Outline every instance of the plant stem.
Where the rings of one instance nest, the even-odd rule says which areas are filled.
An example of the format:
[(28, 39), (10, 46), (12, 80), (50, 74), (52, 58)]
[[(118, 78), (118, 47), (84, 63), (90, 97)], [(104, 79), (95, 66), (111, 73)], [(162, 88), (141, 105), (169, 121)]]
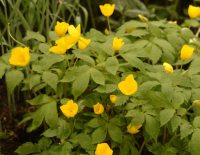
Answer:
[(141, 145), (141, 146), (139, 150), (139, 154), (141, 154), (143, 149), (145, 145), (145, 139)]
[(14, 38), (10, 32), (10, 23), (8, 23), (8, 33), (11, 38), (17, 43), (23, 46), (27, 46), (26, 45), (20, 42)]
[(109, 32), (111, 35), (111, 30), (109, 17), (107, 17), (107, 20)]

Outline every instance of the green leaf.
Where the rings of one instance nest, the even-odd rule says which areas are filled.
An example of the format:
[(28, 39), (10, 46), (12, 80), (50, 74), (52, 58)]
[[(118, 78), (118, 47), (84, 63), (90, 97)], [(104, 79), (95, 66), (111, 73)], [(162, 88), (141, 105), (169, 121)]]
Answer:
[(110, 123), (108, 125), (108, 131), (109, 135), (113, 141), (120, 143), (122, 142), (122, 132), (120, 128), (114, 124)]
[(65, 74), (61, 80), (58, 82), (71, 82), (75, 80), (78, 74), (77, 70), (75, 69), (77, 68), (72, 68), (68, 69), (65, 73)]
[(93, 66), (95, 65), (95, 63), (94, 59), (92, 59), (89, 55), (83, 54), (79, 52), (75, 52), (75, 56), (80, 59), (88, 63)]
[(48, 44), (44, 43), (40, 43), (39, 45), (39, 49), (43, 54), (44, 52), (44, 54), (49, 52), (49, 50), (50, 46)]
[(182, 123), (180, 127), (181, 139), (182, 139), (190, 135), (191, 133), (192, 135), (193, 130), (192, 126), (189, 122), (185, 121), (183, 124)]
[(90, 71), (91, 77), (95, 83), (102, 85), (106, 84), (105, 83), (105, 78), (103, 73), (98, 70), (94, 68), (91, 68)]
[(159, 134), (160, 128), (160, 126), (159, 121), (155, 120), (157, 119), (155, 118), (154, 117), (150, 115), (146, 115), (145, 119), (146, 117), (145, 130), (150, 136), (152, 138), (156, 141)]
[(138, 29), (134, 30), (130, 33), (127, 33), (126, 36), (130, 36), (129, 35), (131, 36), (138, 37), (144, 36), (148, 34), (149, 34), (147, 30), (141, 29), (136, 30)]
[(40, 94), (34, 98), (30, 100), (27, 100), (28, 103), (32, 105), (40, 105), (48, 103), (52, 101), (53, 99), (53, 98), (48, 96), (45, 94)]
[(6, 73), (5, 75), (7, 87), (10, 94), (12, 94), (16, 86), (19, 85), (24, 78), (24, 75), (21, 71), (17, 70), (13, 70), (6, 72)]
[(77, 76), (75, 80), (72, 84), (72, 93), (75, 98), (76, 98), (82, 94), (87, 88), (89, 83), (90, 75), (91, 74), (87, 71), (88, 72), (84, 72)]
[(53, 64), (63, 61), (64, 59), (65, 61), (65, 56), (63, 55), (57, 55), (52, 53), (48, 53), (48, 55), (44, 55), (44, 56), (39, 62), (37, 65), (43, 66), (41, 67), (45, 70), (49, 69)]
[(200, 140), (200, 129), (195, 129), (194, 134), (193, 132), (192, 137), (189, 143), (189, 148), (192, 155), (199, 155), (200, 151), (200, 146), (199, 148)]
[(2, 62), (0, 62), (0, 67), (1, 65), (0, 70), (0, 80), (2, 78), (5, 73), (6, 70), (8, 66)]
[(116, 84), (104, 84), (106, 85), (101, 85), (95, 89), (97, 92), (102, 93), (109, 93), (114, 92), (117, 88)]
[(29, 31), (27, 31), (26, 35), (27, 36), (23, 39), (26, 40), (34, 39), (41, 42), (45, 42), (45, 40), (46, 40), (44, 36), (37, 32)]
[(171, 120), (174, 115), (175, 111), (174, 109), (165, 109), (161, 111), (160, 112), (160, 125), (162, 126), (166, 124)]
[(193, 121), (193, 126), (196, 128), (200, 128), (200, 116), (196, 116)]
[(54, 100), (53, 102), (48, 103), (44, 105), (42, 106), (44, 107), (42, 107), (45, 114), (45, 120), (48, 125), (52, 128), (56, 127), (58, 119), (57, 104)]
[(141, 70), (144, 70), (145, 68), (144, 64), (138, 57), (137, 59), (137, 55), (134, 53), (128, 53), (124, 54), (121, 54), (122, 57), (132, 66)]
[(38, 74), (35, 74), (31, 75), (28, 77), (29, 79), (28, 78), (29, 82), (28, 80), (29, 84), (30, 89), (31, 89), (35, 86), (39, 84), (40, 84), (41, 80), (40, 82), (41, 78), (42, 77)]
[(90, 127), (95, 128), (105, 125), (105, 120), (101, 118), (94, 118), (90, 120), (86, 125)]
[(106, 60), (105, 67), (108, 72), (114, 75), (116, 75), (116, 71), (117, 72), (119, 67), (119, 63), (116, 57), (114, 56), (115, 57), (110, 57)]
[(84, 133), (82, 133), (76, 136), (76, 137), (81, 147), (87, 150), (87, 149), (91, 149), (92, 147), (92, 142), (91, 144), (92, 140), (91, 142), (91, 137), (88, 135)]
[(42, 135), (49, 138), (54, 137), (57, 135), (57, 130), (55, 129), (49, 129), (51, 128), (48, 129), (42, 133)]
[(173, 116), (170, 122), (171, 124), (172, 129), (173, 133), (180, 125), (181, 123), (181, 117), (179, 116), (175, 116), (177, 115)]
[(16, 151), (15, 152), (21, 155), (26, 155), (36, 153), (40, 151), (38, 147), (36, 146), (38, 145), (35, 145), (31, 142), (27, 142), (18, 147)]
[(27, 132), (31, 132), (39, 127), (42, 123), (45, 116), (45, 114), (42, 107), (38, 108), (40, 109), (36, 109), (38, 110), (34, 112), (31, 117), (32, 117), (33, 120), (31, 126), (30, 125), (27, 129)]
[(58, 76), (55, 74), (49, 71), (45, 71), (42, 76), (43, 81), (47, 84), (56, 91), (54, 92), (58, 91), (57, 90)]
[(147, 81), (145, 82), (140, 85), (139, 84), (139, 89), (140, 91), (144, 91), (145, 92), (150, 90), (154, 87), (160, 85), (160, 83), (156, 81)]
[(159, 47), (154, 44), (150, 44), (150, 45), (146, 47), (144, 51), (147, 58), (148, 58), (153, 62), (151, 63), (156, 64), (160, 58), (162, 54), (162, 52), (160, 48), (161, 47)]
[(161, 37), (162, 33), (161, 29), (156, 25), (150, 23), (148, 26), (149, 26), (149, 30), (152, 35), (157, 37)]
[(106, 126), (102, 126), (98, 128), (92, 133), (92, 143), (94, 144), (102, 142), (105, 140), (107, 134), (107, 130)]

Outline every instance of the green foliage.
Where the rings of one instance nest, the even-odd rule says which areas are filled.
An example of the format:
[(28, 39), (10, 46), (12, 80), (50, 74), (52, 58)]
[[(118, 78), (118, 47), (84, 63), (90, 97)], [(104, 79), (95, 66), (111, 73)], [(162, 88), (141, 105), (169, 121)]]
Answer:
[[(178, 25), (173, 23), (169, 23), (165, 20), (157, 21), (147, 21), (145, 22), (132, 20), (118, 27), (116, 34), (115, 32), (105, 35), (95, 29), (91, 29), (85, 36), (92, 40), (88, 47), (80, 50), (76, 44), (64, 54), (60, 55), (50, 52), (49, 48), (53, 46), (55, 41), (58, 37), (54, 32), (49, 29), (45, 36), (40, 32), (34, 32), (29, 28), (24, 39), (30, 43), (31, 62), (25, 67), (10, 66), (9, 61), (9, 57), (10, 53), (1, 57), (0, 78), (5, 76), (8, 92), (12, 95), (16, 87), (29, 94), (31, 98), (27, 99), (27, 103), (32, 107), (33, 111), (26, 114), (20, 124), (26, 123), (27, 128), (27, 132), (32, 132), (40, 127), (44, 130), (38, 143), (28, 142), (18, 147), (15, 153), (22, 154), (86, 154), (93, 155), (96, 148), (97, 144), (107, 142), (115, 154), (125, 155), (134, 154), (142, 154), (144, 149), (147, 153), (160, 154), (168, 154), (187, 153), (198, 154), (198, 150), (197, 145), (199, 141), (199, 120), (200, 110), (199, 105), (194, 102), (199, 100), (200, 91), (199, 78), (199, 50), (197, 49), (190, 60), (186, 61), (180, 60), (180, 53), (181, 47), (185, 44), (190, 44), (190, 40), (196, 37), (189, 28), (184, 29)], [(118, 84), (125, 79), (131, 73), (138, 85), (136, 93), (132, 95), (126, 95), (118, 88)], [(66, 113), (73, 112), (75, 107), (71, 106), (69, 111), (63, 112), (62, 105), (68, 104), (68, 100), (73, 100), (78, 109), (74, 116), (66, 117)], [(118, 51), (114, 51), (112, 47), (112, 41), (115, 36), (122, 38), (124, 42), (124, 46)], [(162, 65), (165, 62), (170, 63), (174, 69), (173, 73), (167, 73)], [(100, 115), (94, 111), (94, 107), (98, 102), (102, 104), (104, 110)], [(116, 95), (116, 101), (110, 100), (110, 95)], [(127, 127), (129, 124), (134, 127), (132, 133)], [(86, 10), (79, 6), (86, 16), (87, 16)], [(133, 3), (142, 5), (138, 0)], [(132, 1), (127, 1), (127, 5)], [(197, 47), (195, 43), (191, 45)]]

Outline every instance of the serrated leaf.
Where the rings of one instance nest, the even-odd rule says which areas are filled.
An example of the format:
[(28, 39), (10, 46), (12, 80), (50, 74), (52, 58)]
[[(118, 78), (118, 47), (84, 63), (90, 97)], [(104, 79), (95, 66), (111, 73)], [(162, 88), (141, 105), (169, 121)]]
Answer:
[(173, 132), (180, 126), (181, 122), (181, 117), (177, 116), (173, 116), (173, 117), (170, 122), (171, 124), (172, 130)]
[(48, 125), (52, 128), (56, 127), (58, 119), (57, 104), (54, 100), (53, 102), (48, 103), (44, 105), (42, 106), (44, 107), (42, 107), (45, 114), (45, 120)]
[(180, 126), (180, 130), (181, 138), (182, 139), (190, 135), (191, 133), (192, 135), (193, 130), (192, 126), (189, 122), (185, 122)]
[(21, 155), (26, 155), (35, 153), (40, 151), (38, 147), (36, 146), (38, 145), (35, 145), (31, 142), (27, 142), (19, 146), (15, 152)]
[(16, 86), (19, 85), (24, 78), (24, 75), (21, 71), (17, 70), (13, 70), (6, 72), (6, 73), (5, 75), (7, 87), (10, 94), (12, 94)]
[(0, 80), (2, 78), (5, 73), (6, 69), (7, 69), (7, 65), (2, 62), (0, 62), (0, 67), (1, 65), (0, 70)]
[(49, 71), (45, 71), (42, 76), (43, 81), (47, 84), (56, 91), (54, 92), (58, 91), (57, 90), (58, 76), (55, 74)]
[(144, 70), (145, 67), (143, 62), (138, 58), (137, 59), (137, 55), (133, 53), (128, 53), (124, 54), (121, 54), (122, 57), (132, 66), (141, 70)]
[(108, 131), (109, 135), (113, 141), (120, 143), (122, 142), (122, 132), (120, 128), (114, 124), (110, 123), (108, 125)]
[(92, 78), (94, 82), (98, 84), (103, 85), (105, 84), (105, 78), (103, 73), (98, 70), (94, 68), (91, 68), (90, 71), (91, 78)]
[(53, 100), (52, 97), (50, 97), (45, 94), (40, 94), (34, 98), (30, 100), (27, 100), (27, 102), (31, 105), (40, 105), (48, 103), (52, 101)]
[(95, 65), (95, 62), (89, 55), (83, 54), (76, 52), (75, 55), (76, 57), (88, 63), (93, 66)]
[(196, 116), (193, 121), (193, 126), (196, 128), (200, 128), (200, 116)]
[(30, 89), (31, 89), (35, 86), (39, 84), (40, 84), (41, 76), (38, 74), (34, 74), (29, 76), (29, 82), (28, 80), (29, 84)]
[(105, 120), (101, 118), (93, 118), (93, 119), (89, 121), (86, 125), (90, 127), (95, 128), (105, 125)]
[(105, 140), (107, 134), (107, 130), (106, 126), (104, 126), (97, 128), (92, 134), (92, 143), (94, 144), (102, 142)]
[(191, 152), (192, 155), (199, 155), (200, 151), (200, 146), (199, 148), (200, 140), (200, 129), (196, 129), (192, 135), (192, 137), (189, 143), (189, 148)]
[(162, 126), (166, 124), (171, 120), (174, 115), (175, 111), (174, 109), (165, 109), (161, 111), (160, 112), (160, 126)]
[(116, 73), (119, 67), (119, 63), (116, 57), (109, 57), (106, 61), (105, 63), (105, 67), (108, 72), (114, 75), (116, 75)]
[(41, 42), (45, 42), (46, 40), (44, 36), (37, 32), (29, 31), (27, 31), (26, 36), (24, 39), (24, 40), (28, 40), (33, 39), (37, 40)]
[(75, 98), (76, 98), (82, 94), (87, 88), (89, 83), (90, 75), (91, 74), (87, 71), (88, 72), (84, 72), (77, 76), (76, 78), (72, 84), (72, 93)]
[(158, 122), (154, 117), (150, 115), (146, 115), (145, 120), (146, 124), (145, 122), (145, 130), (150, 136), (152, 138), (156, 141), (159, 134), (160, 128), (159, 120)]

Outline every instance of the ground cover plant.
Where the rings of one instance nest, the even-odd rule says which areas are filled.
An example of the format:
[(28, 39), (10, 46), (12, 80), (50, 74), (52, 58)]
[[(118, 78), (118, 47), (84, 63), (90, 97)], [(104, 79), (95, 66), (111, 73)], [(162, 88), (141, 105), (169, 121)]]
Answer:
[[(25, 95), (26, 101), (31, 108), (23, 117), (18, 126), (24, 125), (28, 134), (40, 129), (41, 133), (35, 141), (28, 141), (17, 148), (14, 152), (21, 155), (36, 154), (61, 154), (78, 155), (82, 154), (99, 155), (162, 154), (170, 155), (183, 154), (187, 155), (191, 154), (198, 155), (200, 150), (198, 146), (200, 139), (200, 97), (200, 83), (199, 31), (194, 33), (189, 27), (179, 26), (176, 22), (164, 20), (152, 21), (140, 14), (137, 20), (129, 20), (114, 31), (110, 25), (110, 18), (115, 10), (115, 4), (107, 4), (98, 6), (106, 22), (107, 28), (104, 33), (92, 28), (83, 35), (81, 24), (74, 25), (63, 20), (56, 21), (52, 29), (47, 32), (48, 37), (39, 32), (28, 31), (24, 39), (27, 40), (27, 45), (13, 38), (17, 45), (1, 56), (0, 63), (0, 77), (4, 77), (8, 92), (11, 96), (17, 89)], [(191, 19), (196, 20), (200, 15), (200, 7), (189, 5), (188, 14)]]

